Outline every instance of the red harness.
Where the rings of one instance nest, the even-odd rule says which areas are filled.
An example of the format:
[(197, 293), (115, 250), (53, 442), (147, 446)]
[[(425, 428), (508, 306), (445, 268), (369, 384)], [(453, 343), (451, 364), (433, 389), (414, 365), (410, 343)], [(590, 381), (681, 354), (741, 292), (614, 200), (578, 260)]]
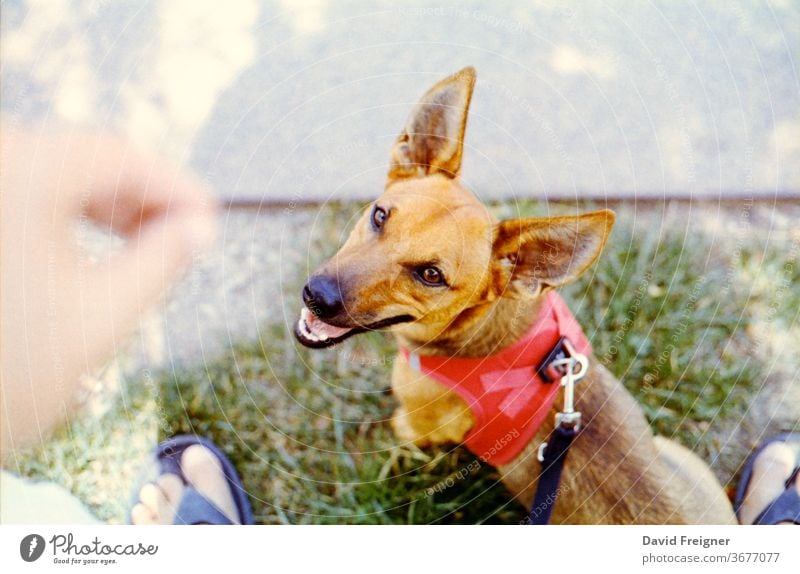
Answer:
[(587, 355), (591, 353), (591, 346), (578, 323), (559, 295), (552, 290), (545, 296), (536, 321), (521, 339), (509, 347), (491, 356), (478, 358), (466, 358), (419, 355), (401, 347), (400, 352), (412, 368), (454, 390), (470, 407), (477, 421), (464, 440), (467, 447), (484, 461), (496, 466), (508, 463), (520, 453), (539, 430), (552, 406), (560, 386), (557, 382), (547, 382), (537, 371), (542, 363), (559, 343), (562, 337), (566, 337), (577, 351)]

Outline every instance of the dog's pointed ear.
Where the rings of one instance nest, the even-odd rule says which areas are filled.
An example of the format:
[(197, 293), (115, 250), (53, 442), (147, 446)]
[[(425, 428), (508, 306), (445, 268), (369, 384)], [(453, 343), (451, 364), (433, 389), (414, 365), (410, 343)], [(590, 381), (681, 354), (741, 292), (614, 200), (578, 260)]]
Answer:
[(427, 92), (414, 108), (403, 131), (393, 146), (388, 176), (389, 180), (419, 177), (439, 173), (454, 179), (460, 171), (462, 157), (463, 141), (469, 106), (476, 78), (475, 68), (467, 67), (453, 75), (440, 81)]
[(609, 209), (576, 216), (516, 219), (501, 222), (496, 227), (493, 248), (495, 260), (499, 263), (505, 280), (502, 287), (506, 295), (536, 295), (548, 288), (558, 287), (572, 281), (584, 272), (599, 256), (608, 238), (615, 219), (615, 213)]

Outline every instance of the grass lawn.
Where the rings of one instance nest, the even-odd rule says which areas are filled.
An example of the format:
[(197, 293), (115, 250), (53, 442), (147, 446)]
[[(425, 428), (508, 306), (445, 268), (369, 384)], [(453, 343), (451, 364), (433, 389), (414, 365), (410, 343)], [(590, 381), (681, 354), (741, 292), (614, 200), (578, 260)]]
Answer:
[[(282, 322), (265, 326), (258, 341), (243, 341), (220, 357), (194, 366), (133, 373), (92, 414), (71, 422), (54, 440), (17, 458), (7, 468), (33, 477), (51, 479), (66, 485), (106, 520), (122, 521), (137, 467), (155, 442), (176, 433), (196, 432), (214, 439), (234, 461), (251, 496), (259, 523), (518, 523), (526, 512), (511, 500), (492, 468), (481, 466), (463, 447), (430, 451), (396, 447), (388, 422), (396, 402), (386, 391), (395, 347), (392, 338), (382, 334), (361, 335), (331, 350), (313, 351), (298, 346)], [(600, 263), (578, 282), (562, 291), (593, 344), (597, 358), (613, 371), (637, 398), (656, 432), (677, 439), (714, 463), (716, 473), (727, 483), (751, 445), (728, 445), (729, 430), (749, 417), (752, 398), (765, 389), (765, 372), (775, 370), (765, 362), (764, 333), (793, 340), (795, 350), (800, 332), (800, 237), (794, 229), (799, 209), (751, 207), (745, 202), (721, 210), (717, 205), (618, 206), (618, 223)], [(358, 205), (343, 205), (320, 210), (316, 246), (308, 256), (318, 262), (331, 255), (340, 234), (340, 221), (348, 221)], [(493, 206), (500, 217), (544, 213), (541, 203)], [(299, 304), (300, 283), (287, 287), (286, 298)], [(796, 378), (799, 352), (784, 356)], [(550, 205), (554, 213), (575, 213), (575, 205)]]

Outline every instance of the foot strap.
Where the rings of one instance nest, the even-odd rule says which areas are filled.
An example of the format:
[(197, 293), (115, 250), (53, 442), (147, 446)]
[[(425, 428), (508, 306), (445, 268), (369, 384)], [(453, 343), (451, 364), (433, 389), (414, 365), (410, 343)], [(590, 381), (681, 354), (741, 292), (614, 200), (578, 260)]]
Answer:
[(197, 525), (202, 524), (229, 525), (233, 524), (229, 518), (214, 504), (193, 487), (187, 486), (184, 491), (174, 519), (173, 524), (178, 525)]

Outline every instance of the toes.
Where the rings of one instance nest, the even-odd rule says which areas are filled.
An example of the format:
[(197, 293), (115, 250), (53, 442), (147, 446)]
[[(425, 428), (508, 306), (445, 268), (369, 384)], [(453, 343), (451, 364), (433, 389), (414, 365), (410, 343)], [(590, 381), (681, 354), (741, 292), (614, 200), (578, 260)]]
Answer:
[[(139, 494), (140, 505), (146, 508), (152, 517), (153, 523), (162, 524), (169, 524), (173, 523), (177, 508), (180, 500), (183, 487), (178, 477), (174, 475), (164, 475), (158, 479), (156, 483), (149, 483), (143, 486)], [(179, 485), (176, 487), (174, 480), (169, 477), (173, 477), (178, 480)], [(164, 490), (164, 486), (169, 490)]]
[[(239, 523), (240, 519), (235, 501), (230, 491), (228, 481), (220, 462), (213, 452), (201, 445), (192, 445), (185, 450), (180, 459), (181, 470), (187, 482), (222, 511), (233, 523)], [(172, 524), (186, 487), (181, 477), (171, 473), (164, 473), (155, 482), (144, 485), (139, 492), (139, 502), (131, 509), (131, 519), (134, 524)]]
[(152, 511), (142, 503), (138, 503), (131, 509), (131, 520), (133, 525), (145, 525), (156, 524), (156, 517)]
[(131, 522), (136, 525), (147, 524), (173, 524), (177, 508), (181, 499), (184, 487), (182, 480), (174, 474), (167, 473), (159, 477), (155, 483), (146, 483), (139, 492), (139, 501), (131, 510)]
[(166, 505), (166, 499), (163, 491), (153, 483), (148, 483), (140, 489), (139, 499), (141, 503), (149, 508), (153, 513), (158, 514), (159, 510)]
[(173, 508), (177, 507), (183, 494), (184, 486), (182, 479), (177, 475), (170, 473), (166, 473), (159, 477), (156, 482), (159, 488), (163, 493), (167, 502)]

